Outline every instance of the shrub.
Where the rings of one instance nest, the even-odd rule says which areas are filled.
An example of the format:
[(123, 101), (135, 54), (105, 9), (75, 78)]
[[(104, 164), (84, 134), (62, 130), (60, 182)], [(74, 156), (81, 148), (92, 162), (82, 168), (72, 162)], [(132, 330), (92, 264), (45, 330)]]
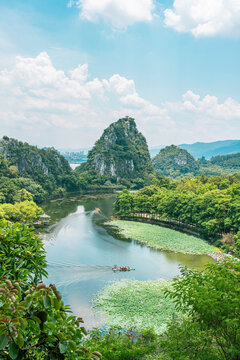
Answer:
[[(68, 307), (64, 305), (60, 294), (54, 285), (47, 286), (41, 283), (27, 287), (23, 282), (11, 281), (5, 277), (0, 280), (0, 359), (27, 359), (31, 360), (36, 359), (42, 360), (55, 359), (64, 359), (73, 360), (80, 359), (97, 358), (101, 357), (99, 353), (94, 354), (82, 346), (82, 340), (86, 330), (80, 325), (84, 320), (69, 315)], [(96, 358), (95, 354), (99, 355)]]
[(144, 359), (146, 354), (153, 354), (157, 346), (157, 336), (151, 330), (147, 330), (142, 332), (137, 332), (133, 329), (124, 332), (121, 328), (110, 328), (107, 332), (103, 333), (100, 329), (96, 329), (90, 333), (90, 338), (86, 341), (86, 345), (91, 347), (97, 343), (97, 346), (102, 355), (104, 360), (137, 360)]
[(43, 248), (42, 240), (40, 239), (34, 234), (33, 229), (24, 224), (17, 223), (13, 224), (4, 220), (0, 220), (0, 276), (7, 276), (10, 280), (23, 281), (28, 281), (36, 284), (43, 276), (47, 275), (46, 266), (45, 252)]
[[(181, 342), (186, 344), (188, 354), (195, 353), (197, 349), (200, 351), (207, 346), (212, 351), (214, 350), (215, 357), (209, 355), (205, 357), (195, 357), (197, 359), (219, 359), (238, 360), (240, 357), (240, 323), (239, 319), (240, 309), (240, 262), (235, 259), (230, 259), (216, 263), (207, 265), (204, 271), (199, 271), (182, 268), (181, 275), (183, 276), (173, 279), (173, 291), (165, 291), (175, 303), (177, 307), (190, 317), (188, 323), (185, 322), (179, 327), (178, 336), (175, 328), (171, 328), (166, 346), (166, 350), (173, 350), (173, 339), (175, 343), (175, 352), (178, 351), (178, 356), (183, 350), (181, 348)], [(192, 359), (193, 357), (179, 357), (175, 356), (174, 359)]]
[(11, 221), (18, 221), (28, 223), (33, 223), (33, 221), (37, 219), (40, 214), (44, 211), (39, 207), (32, 201), (25, 200), (27, 201), (18, 202), (13, 205), (8, 203), (0, 205), (0, 211), (2, 210), (4, 213), (4, 218)]

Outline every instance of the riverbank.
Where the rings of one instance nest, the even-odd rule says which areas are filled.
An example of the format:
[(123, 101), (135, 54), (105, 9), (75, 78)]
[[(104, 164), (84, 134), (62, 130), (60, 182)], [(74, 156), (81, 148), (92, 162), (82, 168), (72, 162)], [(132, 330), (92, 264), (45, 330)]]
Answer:
[(167, 228), (156, 225), (149, 224), (131, 221), (119, 220), (112, 220), (105, 225), (111, 226), (116, 228), (122, 236), (141, 242), (150, 247), (157, 249), (183, 253), (186, 254), (194, 254), (199, 255), (211, 253), (219, 253), (218, 249), (211, 245), (206, 241), (197, 237), (183, 233)]
[(162, 279), (154, 281), (146, 281), (128, 280), (124, 279), (117, 282), (113, 282), (111, 285), (107, 286), (101, 291), (93, 302), (96, 311), (105, 317), (106, 321), (106, 326), (116, 326), (129, 329), (130, 328), (135, 327), (140, 330), (152, 328), (158, 333), (162, 333), (166, 330), (168, 322), (180, 315), (180, 312), (176, 310), (175, 306), (172, 300), (165, 296), (164, 291), (171, 289), (171, 281)]
[[(196, 226), (192, 224), (186, 224), (180, 221), (166, 219), (161, 217), (159, 214), (141, 213), (133, 213), (129, 216), (121, 216), (117, 218), (119, 219), (129, 221), (141, 222), (160, 226), (170, 228), (170, 229), (185, 233), (186, 234), (201, 238), (201, 229)], [(212, 243), (222, 236), (220, 235), (222, 234), (217, 234), (215, 238), (211, 237), (205, 240), (211, 241), (209, 242)]]

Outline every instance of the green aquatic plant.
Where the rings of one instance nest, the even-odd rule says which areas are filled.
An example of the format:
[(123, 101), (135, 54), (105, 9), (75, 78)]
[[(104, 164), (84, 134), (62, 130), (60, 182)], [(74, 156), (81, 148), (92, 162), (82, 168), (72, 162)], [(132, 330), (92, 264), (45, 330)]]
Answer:
[(117, 227), (121, 235), (128, 238), (134, 239), (143, 243), (150, 247), (162, 250), (166, 250), (188, 254), (206, 254), (210, 252), (216, 252), (219, 250), (211, 245), (206, 241), (202, 239), (189, 235), (170, 229), (154, 225), (130, 221), (114, 220), (107, 223), (108, 225)]
[(167, 327), (167, 323), (173, 319), (178, 317), (181, 311), (177, 311), (172, 300), (166, 297), (164, 293), (166, 290), (171, 288), (171, 282), (163, 279), (156, 281), (133, 281), (124, 279), (118, 282), (114, 282), (109, 286), (105, 287), (103, 290), (94, 301), (94, 306), (96, 310), (106, 316), (106, 323), (110, 326), (120, 326), (128, 329), (134, 326), (139, 330), (153, 328), (157, 333), (161, 333), (165, 331)]

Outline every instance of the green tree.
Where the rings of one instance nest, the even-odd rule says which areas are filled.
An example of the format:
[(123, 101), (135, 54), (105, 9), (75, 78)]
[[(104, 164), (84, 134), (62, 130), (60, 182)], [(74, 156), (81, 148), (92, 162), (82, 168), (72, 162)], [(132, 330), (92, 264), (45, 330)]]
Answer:
[(22, 190), (18, 190), (16, 196), (15, 195), (14, 199), (16, 202), (29, 201), (33, 201), (33, 197), (32, 194), (25, 189), (20, 189)]
[(30, 224), (34, 222), (34, 221), (38, 219), (39, 215), (43, 213), (43, 210), (39, 207), (32, 201), (26, 201), (28, 200), (21, 202), (13, 204), (4, 204), (0, 205), (0, 209), (2, 209), (4, 213), (4, 218), (11, 221), (17, 221), (26, 223)]
[(119, 194), (115, 203), (115, 210), (123, 215), (129, 215), (132, 211), (133, 204), (133, 200), (132, 196), (128, 190), (126, 189)]
[[(187, 340), (188, 347), (188, 351), (192, 350), (194, 354), (196, 344), (193, 340), (191, 329), (195, 325), (199, 330), (199, 337), (202, 342), (203, 347), (207, 339), (208, 347), (218, 355), (217, 359), (240, 360), (240, 267), (240, 262), (233, 259), (207, 265), (203, 271), (192, 270), (185, 268), (181, 269), (181, 276), (173, 280), (173, 290), (166, 293), (174, 300), (177, 307), (181, 309), (190, 319), (190, 327), (184, 330), (186, 338), (192, 339), (192, 343)], [(199, 357), (199, 359), (213, 359), (210, 357)], [(185, 357), (177, 357), (173, 359), (182, 359)], [(200, 331), (204, 333), (202, 339)], [(182, 350), (178, 348), (179, 355)], [(186, 326), (185, 322), (182, 326)]]

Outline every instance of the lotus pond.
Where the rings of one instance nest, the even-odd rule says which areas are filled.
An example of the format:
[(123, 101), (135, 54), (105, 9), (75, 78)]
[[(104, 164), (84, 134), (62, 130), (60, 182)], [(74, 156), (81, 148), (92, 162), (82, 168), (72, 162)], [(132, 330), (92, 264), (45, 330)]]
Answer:
[(157, 333), (161, 333), (165, 331), (168, 322), (181, 314), (175, 309), (174, 302), (164, 295), (164, 290), (171, 288), (171, 281), (162, 279), (155, 281), (133, 281), (126, 279), (122, 280), (117, 282), (113, 282), (110, 286), (105, 287), (99, 294), (99, 295), (93, 302), (95, 308), (99, 313), (105, 317), (107, 326), (119, 326), (126, 328), (136, 327), (138, 329), (142, 329), (153, 328)]
[(219, 250), (215, 247), (211, 245), (206, 241), (202, 239), (173, 230), (155, 225), (131, 221), (113, 220), (107, 223), (109, 225), (115, 227), (119, 230), (120, 234), (126, 237), (126, 238), (133, 239), (145, 244), (150, 247), (161, 250), (165, 250), (187, 254), (206, 254), (210, 252), (218, 252)]

